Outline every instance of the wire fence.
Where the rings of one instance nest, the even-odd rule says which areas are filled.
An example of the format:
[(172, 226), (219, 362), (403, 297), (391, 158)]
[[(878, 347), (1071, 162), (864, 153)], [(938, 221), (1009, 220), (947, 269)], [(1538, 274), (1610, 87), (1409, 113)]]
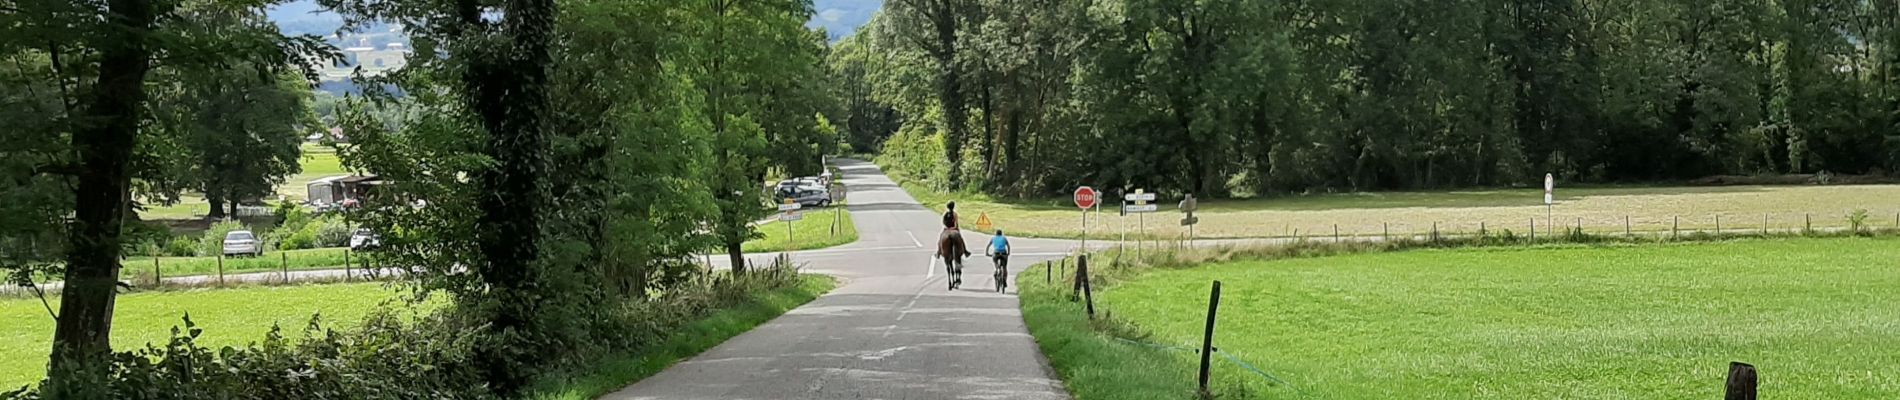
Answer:
[(1573, 216), (1555, 215), (1526, 218), (1508, 222), (1494, 218), (1451, 221), (1409, 221), (1333, 224), (1313, 230), (1312, 224), (1304, 224), (1306, 231), (1291, 225), (1282, 226), (1281, 231), (1258, 236), (1266, 238), (1282, 238), (1308, 240), (1418, 239), (1493, 236), (1519, 236), (1536, 239), (1575, 234), (1657, 238), (1664, 239), (1695, 235), (1761, 235), (1854, 232), (1900, 229), (1900, 212), (1876, 214), (1869, 212), (1850, 212), (1842, 214), (1785, 213), (1740, 214), (1736, 213), (1714, 213), (1697, 215), (1647, 216)]

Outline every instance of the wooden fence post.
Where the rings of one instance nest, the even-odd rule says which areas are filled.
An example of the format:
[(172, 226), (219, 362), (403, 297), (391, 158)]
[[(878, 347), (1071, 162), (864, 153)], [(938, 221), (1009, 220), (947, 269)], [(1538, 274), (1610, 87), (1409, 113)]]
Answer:
[(1078, 274), (1080, 277), (1080, 283), (1085, 301), (1086, 309), (1088, 317), (1091, 320), (1095, 318), (1095, 310), (1092, 299), (1092, 287), (1088, 272), (1088, 259), (1087, 255), (1083, 255), (1078, 260)]
[(1530, 219), (1529, 239), (1534, 242), (1536, 239), (1535, 218), (1534, 217)]
[(1715, 227), (1714, 232), (1718, 235), (1722, 234), (1720, 214), (1716, 214), (1714, 218), (1715, 220)]
[(1432, 225), (1431, 238), (1432, 242), (1437, 242), (1439, 239), (1438, 222), (1434, 221)]
[(224, 256), (221, 250), (217, 258), (218, 280), (219, 285), (222, 286), (225, 284), (224, 271)]
[(1762, 231), (1762, 236), (1769, 236), (1769, 222), (1770, 218), (1769, 214), (1765, 213), (1763, 218)]
[(1210, 374), (1211, 353), (1214, 349), (1212, 342), (1216, 323), (1221, 287), (1220, 281), (1214, 281), (1211, 292), (1209, 306), (1205, 325), (1203, 345), (1200, 352), (1201, 356), (1198, 379), (1200, 393), (1204, 399), (1212, 396), (1208, 389)]
[(1334, 242), (1337, 243), (1341, 241), (1339, 230), (1337, 224), (1333, 224), (1332, 229), (1333, 227), (1333, 234)]
[(153, 286), (158, 286), (162, 284), (162, 275), (160, 265), (160, 257), (156, 255), (153, 258), (154, 263), (153, 267), (154, 277)]
[(1382, 240), (1388, 242), (1390, 241), (1389, 224), (1388, 222), (1382, 222)]
[(1630, 216), (1626, 215), (1625, 220), (1625, 233), (1626, 237), (1632, 236), (1632, 232), (1630, 220)]
[(1804, 214), (1804, 227), (1803, 234), (1808, 234), (1812, 232), (1812, 225), (1811, 214)]
[(1679, 224), (1680, 216), (1674, 216), (1672, 222), (1671, 239), (1676, 239), (1679, 235)]
[(288, 273), (287, 252), (280, 251), (281, 266), (283, 273), (283, 282), (287, 285), (290, 281)]
[[(353, 249), (349, 247), (345, 247), (344, 260), (345, 280), (346, 282), (350, 281), (352, 273), (351, 271), (354, 266), (350, 261), (350, 256)], [(709, 263), (707, 268), (711, 268), (711, 264)]]
[(1480, 228), (1478, 232), (1479, 237), (1482, 238), (1487, 237), (1488, 235), (1486, 227), (1486, 221), (1480, 221)]
[(1749, 364), (1738, 362), (1731, 362), (1728, 377), (1726, 383), (1726, 389), (1725, 400), (1757, 400), (1758, 372), (1755, 367)]

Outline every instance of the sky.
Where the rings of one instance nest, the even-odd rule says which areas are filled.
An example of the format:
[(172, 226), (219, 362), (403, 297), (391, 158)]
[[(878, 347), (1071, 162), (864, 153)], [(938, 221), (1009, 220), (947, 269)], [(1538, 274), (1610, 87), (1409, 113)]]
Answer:
[[(815, 17), (806, 24), (810, 28), (825, 28), (834, 42), (847, 36), (866, 23), (881, 6), (883, 0), (814, 0)], [(341, 25), (341, 19), (334, 13), (323, 12), (314, 0), (296, 0), (273, 8), (267, 12), (268, 17), (278, 23), (286, 33), (328, 35)]]

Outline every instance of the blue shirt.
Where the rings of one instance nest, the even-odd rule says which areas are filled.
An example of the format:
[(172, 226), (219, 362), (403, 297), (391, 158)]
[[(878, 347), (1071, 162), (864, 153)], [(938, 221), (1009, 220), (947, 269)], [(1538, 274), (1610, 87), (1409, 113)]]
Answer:
[(1009, 245), (1007, 239), (1002, 235), (995, 235), (991, 242), (991, 247), (995, 253), (1007, 253)]

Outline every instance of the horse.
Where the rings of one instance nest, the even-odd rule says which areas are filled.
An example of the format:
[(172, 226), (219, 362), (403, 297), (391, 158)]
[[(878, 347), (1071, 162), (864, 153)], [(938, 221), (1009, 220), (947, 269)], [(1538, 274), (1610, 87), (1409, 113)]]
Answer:
[(959, 230), (952, 228), (943, 229), (938, 242), (937, 257), (943, 260), (949, 275), (949, 290), (955, 290), (960, 286), (963, 258), (970, 256), (967, 244), (962, 238)]

